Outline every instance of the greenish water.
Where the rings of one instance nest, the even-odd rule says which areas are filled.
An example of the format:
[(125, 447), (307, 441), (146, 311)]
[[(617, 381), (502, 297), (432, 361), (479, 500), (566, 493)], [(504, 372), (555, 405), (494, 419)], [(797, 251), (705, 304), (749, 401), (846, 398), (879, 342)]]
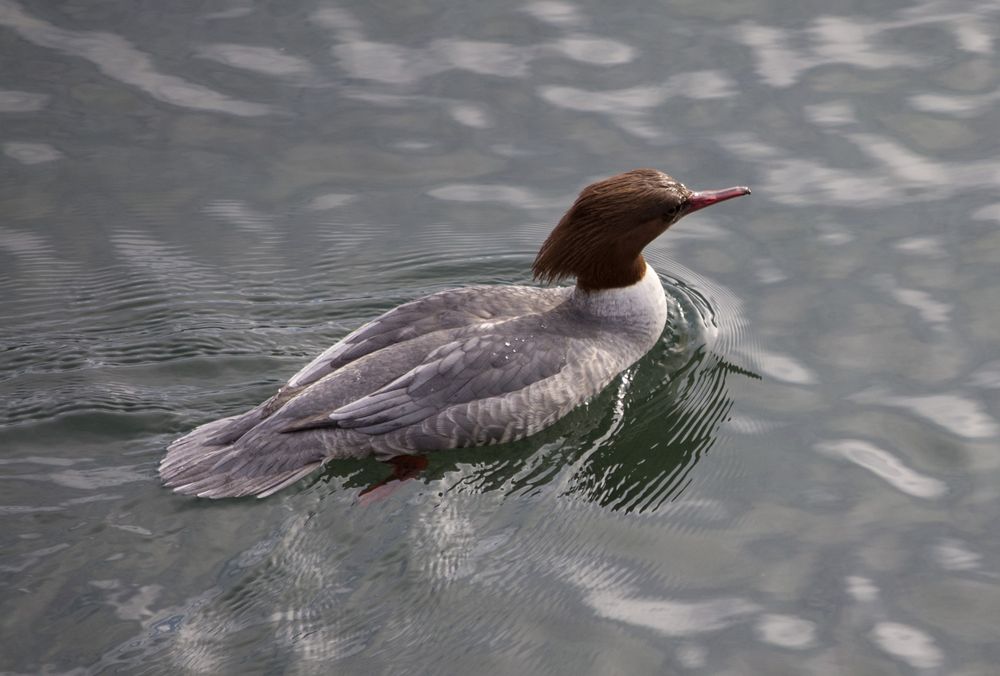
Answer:
[[(6, 673), (102, 673), (993, 674), (1000, 656), (1000, 278), (999, 5), (984, 2), (682, 3), (358, 3), (290, 2), (106, 3), (0, 1), (0, 671)], [(269, 499), (210, 502), (178, 497), (160, 487), (155, 469), (167, 443), (195, 425), (254, 406), (326, 346), (380, 312), (428, 292), (466, 284), (527, 282), (534, 251), (583, 184), (640, 165), (661, 168), (696, 189), (748, 184), (754, 195), (687, 218), (647, 251), (676, 307), (660, 345), (602, 395), (546, 433), (507, 447), (439, 453), (421, 476), (376, 501), (358, 501), (359, 492), (389, 474), (376, 462), (346, 462)]]

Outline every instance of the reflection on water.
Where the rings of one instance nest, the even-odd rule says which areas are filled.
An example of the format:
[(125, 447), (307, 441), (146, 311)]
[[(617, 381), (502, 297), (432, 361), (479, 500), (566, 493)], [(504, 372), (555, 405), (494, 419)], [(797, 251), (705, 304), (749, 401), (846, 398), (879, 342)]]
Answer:
[(80, 32), (62, 29), (33, 16), (13, 0), (1, 0), (0, 5), (0, 24), (14, 30), (27, 41), (90, 61), (109, 77), (138, 88), (155, 99), (179, 106), (243, 116), (263, 115), (270, 112), (269, 106), (236, 100), (203, 86), (186, 81), (182, 78), (157, 72), (149, 56), (136, 48), (126, 40), (112, 33), (102, 32)]
[(8, 142), (3, 144), (3, 150), (5, 155), (23, 164), (30, 165), (48, 162), (59, 159), (64, 155), (50, 145), (42, 143), (16, 142)]
[(673, 96), (691, 98), (696, 100), (726, 98), (734, 95), (734, 87), (730, 77), (715, 71), (700, 71), (675, 75), (659, 85), (633, 87), (626, 89), (599, 91), (584, 90), (568, 86), (545, 86), (538, 89), (540, 97), (552, 105), (582, 112), (599, 113), (608, 117), (625, 131), (644, 139), (666, 141), (677, 140), (664, 129), (651, 122), (651, 115)]
[(911, 666), (918, 669), (928, 669), (940, 666), (943, 661), (943, 654), (936, 645), (932, 637), (917, 628), (896, 622), (880, 622), (873, 628), (870, 637), (881, 649)]
[[(589, 64), (608, 66), (627, 63), (634, 59), (634, 49), (620, 42), (583, 33), (573, 32), (549, 42), (530, 46), (493, 41), (441, 38), (430, 41), (425, 47), (413, 48), (366, 39), (363, 23), (347, 10), (339, 8), (328, 8), (316, 11), (311, 18), (316, 24), (331, 30), (336, 41), (331, 50), (339, 65), (349, 77), (395, 85), (412, 85), (420, 80), (452, 70), (467, 71), (478, 74), (506, 77), (522, 77), (528, 74), (529, 65), (536, 59), (554, 55)], [(527, 13), (544, 21), (548, 19), (545, 9), (534, 11), (529, 6)], [(557, 20), (552, 22), (557, 26), (566, 22)], [(570, 13), (573, 6), (567, 6)]]
[[(699, 350), (686, 365), (671, 371), (674, 385), (664, 389), (663, 396), (632, 395), (642, 399), (629, 409), (619, 408), (614, 411), (619, 418), (607, 435), (614, 437), (614, 444), (602, 444), (591, 450), (566, 489), (567, 494), (584, 496), (603, 506), (628, 512), (655, 509), (687, 484), (688, 476), (697, 460), (713, 446), (732, 403), (727, 395), (726, 380), (732, 369), (731, 365), (712, 359), (710, 366), (705, 364), (705, 355)], [(655, 435), (649, 428), (655, 426)]]
[(862, 403), (871, 403), (899, 407), (910, 411), (944, 428), (958, 436), (974, 439), (979, 438), (991, 439), (997, 436), (999, 430), (995, 420), (983, 411), (976, 401), (954, 394), (942, 394), (918, 396), (893, 396), (876, 388), (852, 395), (853, 400)]
[[(993, 673), (1000, 657), (994, 624), (1000, 604), (1000, 455), (998, 148), (997, 4), (961, 1), (809, 5), (625, 2), (598, 6), (558, 0), (393, 5), (297, 0), (279, 6), (226, 1), (138, 10), (127, 4), (0, 2), (0, 423), (1, 672), (106, 673), (271, 673)], [(525, 283), (535, 249), (583, 184), (638, 165), (658, 167), (699, 189), (745, 182), (755, 189), (750, 200), (684, 221), (646, 252), (677, 304), (660, 345), (602, 395), (541, 436), (503, 448), (435, 454), (422, 474), (375, 501), (357, 501), (359, 491), (389, 472), (375, 462), (344, 463), (272, 500), (203, 504), (161, 490), (154, 470), (167, 442), (199, 423), (248, 408), (337, 338), (401, 301), (460, 284)]]
[(199, 56), (219, 62), (223, 64), (267, 75), (292, 79), (301, 84), (315, 83), (315, 69), (308, 61), (285, 53), (272, 47), (221, 43), (208, 45), (198, 49)]
[(49, 98), (48, 96), (41, 94), (20, 91), (0, 90), (0, 112), (11, 113), (17, 113), (30, 112), (41, 110), (46, 104)]
[(840, 441), (820, 443), (816, 450), (830, 455), (842, 457), (870, 471), (904, 493), (921, 498), (934, 498), (943, 496), (947, 491), (946, 485), (940, 481), (920, 474), (905, 466), (894, 456), (888, 452), (862, 440), (845, 439)]

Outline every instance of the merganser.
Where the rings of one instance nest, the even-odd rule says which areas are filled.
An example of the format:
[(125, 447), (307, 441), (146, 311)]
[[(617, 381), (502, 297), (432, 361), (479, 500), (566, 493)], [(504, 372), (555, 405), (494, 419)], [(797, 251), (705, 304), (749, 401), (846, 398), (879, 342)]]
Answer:
[(271, 495), (335, 459), (375, 457), (381, 460), (444, 449), (506, 443), (540, 432), (595, 395), (654, 346), (665, 327), (668, 305), (660, 280), (642, 256), (642, 249), (686, 214), (719, 202), (751, 193), (747, 186), (695, 193), (665, 173), (651, 169), (635, 169), (586, 186), (543, 244), (532, 266), (535, 279), (549, 283), (575, 276), (574, 287), (478, 286), (442, 291), (401, 305), (355, 330), (296, 373), (275, 395), (249, 412), (204, 424), (171, 444), (158, 469), (164, 483), (176, 492), (210, 498)]

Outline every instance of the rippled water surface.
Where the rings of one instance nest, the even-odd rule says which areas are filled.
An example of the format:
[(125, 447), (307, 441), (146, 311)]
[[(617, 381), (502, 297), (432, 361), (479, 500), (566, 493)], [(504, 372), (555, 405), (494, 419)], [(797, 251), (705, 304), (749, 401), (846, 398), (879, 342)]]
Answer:
[[(1000, 4), (980, 0), (785, 2), (362, 2), (209, 0), (181, 3), (0, 0), (0, 669), (6, 673), (418, 673), (993, 674), (1000, 659), (1000, 77)], [(579, 189), (593, 179), (638, 166), (657, 166), (697, 189), (751, 184), (754, 195), (689, 217), (647, 250), (674, 305), (660, 345), (595, 400), (539, 436), (506, 447), (437, 453), (421, 476), (365, 501), (358, 494), (390, 473), (375, 461), (344, 462), (267, 500), (198, 501), (162, 490), (155, 469), (167, 443), (195, 425), (254, 406), (318, 352), (367, 319), (418, 295), (459, 285), (528, 282), (532, 254)]]

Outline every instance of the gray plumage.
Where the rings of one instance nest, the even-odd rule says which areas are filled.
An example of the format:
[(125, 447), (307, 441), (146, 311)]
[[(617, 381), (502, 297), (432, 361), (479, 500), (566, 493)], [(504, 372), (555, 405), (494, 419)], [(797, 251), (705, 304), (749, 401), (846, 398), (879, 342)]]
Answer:
[[(298, 480), (331, 459), (376, 456), (383, 459), (400, 454), (502, 443), (520, 439), (547, 427), (596, 393), (649, 349), (663, 328), (665, 310), (620, 324), (606, 311), (636, 314), (634, 303), (606, 302), (602, 313), (589, 306), (602, 294), (626, 293), (620, 290), (584, 294), (571, 288), (475, 287), (440, 292), (397, 307), (348, 335), (299, 372), (275, 396), (247, 413), (208, 423), (173, 443), (159, 468), (162, 479), (174, 491), (206, 497), (266, 496)], [(663, 305), (663, 291), (656, 279), (655, 288)]]

